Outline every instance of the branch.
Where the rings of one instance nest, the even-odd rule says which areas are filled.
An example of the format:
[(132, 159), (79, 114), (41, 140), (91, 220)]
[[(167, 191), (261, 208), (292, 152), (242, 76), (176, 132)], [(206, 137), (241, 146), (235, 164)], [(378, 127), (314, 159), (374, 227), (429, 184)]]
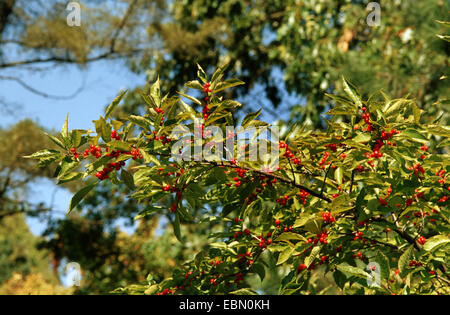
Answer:
[(114, 52), (115, 51), (115, 47), (116, 41), (120, 33), (124, 27), (133, 9), (137, 2), (137, 0), (134, 0), (129, 6), (126, 12), (119, 25), (111, 39), (110, 52)]
[[(19, 61), (8, 63), (4, 63), (0, 64), (0, 68), (5, 68), (14, 67), (31, 64), (44, 63), (54, 62), (59, 63), (76, 63), (78, 64), (82, 62), (80, 61), (74, 59), (54, 56), (47, 58), (39, 58)], [(113, 51), (109, 51), (94, 57), (87, 58), (83, 63), (85, 63), (111, 58), (111, 59), (118, 58), (122, 58), (130, 55), (134, 53), (142, 52), (144, 49), (133, 49), (128, 52), (123, 54)]]
[(18, 77), (6, 76), (1, 76), (0, 74), (0, 80), (7, 80), (14, 81), (21, 85), (24, 88), (35, 94), (39, 95), (43, 97), (48, 98), (60, 100), (64, 100), (71, 99), (77, 95), (84, 87), (84, 82), (73, 94), (66, 96), (60, 96), (48, 94), (44, 92), (38, 90), (32, 87), (19, 78)]
[(237, 168), (244, 169), (248, 171), (252, 172), (275, 179), (301, 189), (307, 192), (311, 195), (330, 203), (331, 203), (331, 199), (330, 199), (315, 191), (307, 187), (300, 184), (298, 184), (291, 180), (275, 174), (265, 172), (250, 168), (242, 166), (239, 166), (231, 164), (219, 164), (216, 162), (212, 161), (208, 161), (206, 162), (199, 162), (201, 163), (212, 164), (218, 166), (223, 165), (230, 168)]
[[(252, 172), (275, 179), (301, 189), (307, 192), (311, 195), (316, 197), (329, 203), (333, 202), (327, 197), (322, 194), (315, 191), (305, 186), (298, 184), (291, 180), (275, 174), (261, 171), (243, 166), (239, 166), (230, 163), (224, 164), (222, 160), (220, 165), (218, 162), (212, 161), (191, 161), (198, 164), (220, 166), (224, 166), (229, 168), (242, 169)], [(149, 154), (155, 155), (159, 155), (169, 157), (172, 155), (163, 153), (148, 151)]]

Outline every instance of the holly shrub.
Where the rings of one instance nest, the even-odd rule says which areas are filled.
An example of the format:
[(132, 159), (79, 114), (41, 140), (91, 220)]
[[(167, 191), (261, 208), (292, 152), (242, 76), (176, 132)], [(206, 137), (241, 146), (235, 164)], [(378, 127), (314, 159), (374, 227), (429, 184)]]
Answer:
[[(279, 268), (285, 271), (279, 286), (279, 294), (300, 294), (317, 293), (314, 284), (314, 274), (321, 270), (346, 294), (450, 294), (448, 256), (450, 245), (449, 179), (450, 157), (448, 153), (450, 128), (438, 124), (439, 118), (431, 124), (421, 124), (421, 111), (412, 99), (391, 99), (381, 91), (364, 101), (354, 86), (342, 77), (343, 95), (328, 95), (336, 105), (325, 113), (326, 131), (312, 129), (305, 124), (300, 126), (281, 126), (280, 139), (276, 144), (278, 151), (278, 167), (266, 168), (263, 156), (254, 161), (230, 159), (225, 153), (218, 159), (176, 159), (172, 151), (185, 152), (199, 142), (188, 139), (197, 131), (194, 121), (201, 121), (200, 130), (205, 140), (213, 138), (207, 127), (214, 125), (224, 130), (227, 126), (273, 130), (275, 126), (256, 119), (262, 110), (246, 115), (238, 125), (232, 112), (242, 104), (224, 97), (222, 91), (244, 83), (236, 79), (222, 80), (224, 67), (220, 68), (209, 79), (199, 65), (198, 80), (187, 82), (186, 87), (197, 90), (194, 97), (180, 92), (178, 96), (161, 95), (159, 79), (142, 96), (147, 106), (147, 113), (114, 120), (111, 115), (125, 93), (121, 93), (107, 108), (104, 116), (95, 121), (95, 130), (68, 130), (67, 118), (59, 137), (48, 135), (61, 150), (42, 150), (28, 157), (38, 160), (42, 167), (58, 162), (55, 176), (60, 183), (81, 181), (85, 186), (74, 195), (69, 208), (70, 213), (100, 181), (108, 180), (115, 184), (124, 183), (132, 192), (131, 196), (146, 206), (136, 219), (143, 219), (150, 215), (166, 215), (173, 226), (173, 231), (180, 242), (190, 242), (183, 235), (183, 224), (211, 225), (210, 243), (184, 264), (173, 268), (172, 277), (160, 281), (150, 274), (147, 282), (116, 289), (116, 293), (159, 294), (247, 294), (260, 293), (249, 285), (248, 278), (258, 276), (263, 280), (268, 270)], [(180, 137), (175, 137), (173, 131), (183, 125), (190, 133), (179, 146)], [(243, 142), (234, 141), (232, 150), (237, 151)], [(251, 147), (244, 145), (245, 152), (249, 153)]]

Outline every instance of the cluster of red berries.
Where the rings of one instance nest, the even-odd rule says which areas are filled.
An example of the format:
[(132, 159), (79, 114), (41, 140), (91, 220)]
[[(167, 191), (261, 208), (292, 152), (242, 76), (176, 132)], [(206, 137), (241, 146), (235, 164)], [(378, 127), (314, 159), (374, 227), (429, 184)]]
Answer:
[[(242, 186), (241, 185), (244, 180), (245, 183), (246, 179), (246, 176), (247, 170), (239, 168), (235, 168), (234, 170), (237, 174), (237, 176), (233, 177), (234, 185), (236, 187)], [(227, 183), (224, 185), (229, 186), (233, 185), (233, 183)], [(225, 171), (226, 174), (229, 171)]]
[(363, 232), (356, 232), (353, 239), (355, 241), (359, 239), (364, 240), (363, 237)]
[(302, 189), (301, 189), (299, 193), (299, 197), (301, 201), (303, 204), (304, 205), (305, 205), (310, 194), (306, 191)]
[(324, 154), (322, 158), (319, 162), (319, 169), (323, 169), (325, 168), (325, 164), (327, 160), (330, 155), (331, 154), (327, 151), (325, 152), (324, 153)]
[(95, 176), (100, 180), (104, 180), (109, 178), (109, 173), (111, 173), (114, 169), (117, 171), (119, 171), (125, 164), (124, 160), (119, 162), (112, 162), (107, 165), (108, 166), (102, 169), (104, 170), (95, 173)]
[(327, 240), (328, 235), (327, 231), (323, 231), (323, 232), (316, 235), (316, 238), (311, 239), (310, 237), (307, 241), (304, 242), (309, 243), (313, 243), (315, 245), (319, 242), (323, 244), (327, 244), (328, 241)]
[(240, 284), (240, 282), (244, 280), (244, 278), (243, 274), (239, 272), (239, 273), (236, 274), (236, 277), (234, 281), (236, 284)]
[(294, 155), (289, 148), (289, 146), (284, 142), (280, 142), (279, 147), (281, 149), (286, 149), (284, 154), (282, 155), (285, 157), (289, 160), (290, 160), (292, 164), (297, 165), (301, 165), (301, 159), (294, 157)]
[(75, 147), (72, 147), (70, 150), (71, 154), (73, 154), (75, 159), (78, 160), (79, 156)]
[(281, 220), (277, 219), (274, 221), (274, 223), (276, 227), (276, 228), (280, 228), (281, 222), (282, 224)]
[[(203, 85), (203, 89), (202, 92), (207, 95), (204, 98), (205, 102), (209, 102), (210, 99), (209, 94), (209, 93), (213, 91), (210, 88), (210, 82), (209, 84), (208, 82)], [(207, 105), (208, 104), (205, 104), (202, 111), (203, 117), (205, 121), (208, 119), (210, 110)]]
[(292, 232), (293, 231), (293, 227), (291, 226), (287, 226), (283, 228), (283, 231), (286, 232)]
[(163, 124), (164, 118), (164, 110), (160, 109), (162, 108), (156, 107), (155, 109), (156, 113), (160, 114), (162, 115), (160, 119), (160, 126), (164, 125)]
[(279, 205), (286, 205), (287, 201), (289, 200), (289, 196), (286, 195), (284, 196), (283, 197), (276, 200), (277, 201)]
[[(381, 149), (384, 145), (384, 141), (389, 140), (392, 136), (396, 134), (397, 134), (401, 133), (395, 129), (393, 129), (389, 132), (383, 131), (381, 134), (379, 139), (377, 139), (375, 144), (372, 150), (372, 153), (365, 153), (365, 156), (369, 158), (373, 158), (377, 159), (382, 157), (383, 155), (380, 151)], [(395, 143), (392, 143), (389, 141), (386, 144), (395, 146)]]
[(211, 262), (210, 260), (210, 265), (215, 266), (217, 266), (223, 263), (223, 260), (212, 260)]
[(332, 144), (328, 144), (324, 146), (333, 152), (337, 152), (337, 148), (339, 147), (343, 147), (345, 145), (341, 143), (338, 144), (334, 143), (330, 143)]
[(248, 250), (245, 254), (243, 253), (237, 255), (236, 258), (238, 259), (238, 263), (244, 263), (244, 262), (249, 265), (251, 265), (253, 262), (252, 258), (251, 260), (252, 253), (249, 251)]
[(167, 288), (165, 289), (161, 292), (157, 293), (157, 295), (162, 295), (173, 294), (173, 291), (170, 289)]
[(269, 232), (267, 235), (268, 238), (266, 240), (262, 235), (258, 236), (259, 241), (258, 245), (259, 247), (264, 249), (265, 248), (272, 243), (272, 239), (270, 238), (272, 234)]
[(415, 261), (417, 260), (412, 260), (409, 264), (410, 267), (416, 266), (414, 267), (422, 266), (422, 263), (420, 262)]
[(424, 245), (426, 243), (427, 239), (425, 237), (421, 236), (419, 236), (417, 240), (419, 244)]
[(212, 90), (210, 88), (210, 83), (206, 82), (208, 83), (206, 83), (203, 85), (203, 89), (202, 92), (206, 94), (212, 92)]
[(362, 117), (367, 126), (365, 130), (363, 131), (369, 131), (367, 132), (373, 131), (375, 130), (370, 120), (370, 113), (367, 112), (367, 108), (366, 107), (362, 107), (362, 111), (364, 112), (362, 115)]
[(445, 203), (449, 198), (449, 197), (445, 195), (441, 197), (438, 201), (438, 202), (443, 203)]
[[(170, 193), (176, 193), (176, 198), (178, 201), (182, 199), (182, 193), (178, 188), (176, 185), (170, 186), (172, 185), (168, 184), (164, 186), (163, 185), (161, 189), (165, 192), (170, 191)], [(170, 210), (172, 211), (170, 212), (176, 212), (177, 208), (177, 202), (174, 202), (171, 206)]]
[(116, 130), (112, 130), (111, 133), (111, 138), (117, 140), (121, 140), (121, 138), (118, 134)]
[(91, 146), (87, 149), (85, 151), (83, 154), (84, 157), (86, 157), (90, 154), (97, 158), (100, 158), (102, 154), (101, 152), (101, 148), (100, 146), (90, 145)]
[(320, 257), (320, 261), (319, 264), (324, 264), (328, 262), (329, 257), (326, 255)]
[(417, 163), (417, 164), (408, 168), (409, 170), (413, 170), (413, 171), (415, 175), (419, 175), (420, 176), (419, 172), (420, 173), (423, 175), (425, 172), (424, 168), (422, 167), (420, 163)]
[(359, 251), (355, 254), (357, 255), (353, 254), (352, 253), (352, 257), (355, 258), (359, 258), (360, 260), (364, 260), (364, 255)]
[[(170, 171), (165, 174), (166, 176), (170, 176), (175, 174), (175, 175), (179, 177), (186, 171), (182, 168), (180, 168), (178, 172)], [(161, 175), (161, 171), (162, 172), (166, 169), (162, 168), (158, 168), (158, 172), (157, 170), (158, 175)], [(173, 167), (177, 168), (178, 167), (174, 164), (170, 164), (171, 167)]]
[(430, 213), (417, 211), (413, 213), (414, 216), (418, 218), (426, 217), (427, 216), (431, 214), (428, 214)]
[(441, 177), (439, 178), (442, 178), (437, 181), (441, 184), (444, 184), (446, 180), (447, 176), (446, 178), (445, 175), (446, 171), (444, 170), (439, 170), (441, 171), (437, 171), (435, 175)]
[(329, 211), (325, 211), (327, 212), (322, 213), (322, 216), (324, 223), (330, 223), (335, 222), (335, 218), (333, 217)]
[(424, 194), (423, 192), (419, 192), (418, 189), (415, 189), (416, 194), (413, 195), (414, 198), (424, 198)]
[[(429, 147), (425, 145), (423, 145), (420, 147), (420, 151), (421, 150), (425, 152), (427, 152), (429, 149)], [(420, 159), (424, 160), (426, 157), (423, 153), (420, 157)]]
[(385, 206), (389, 205), (388, 204), (386, 200), (386, 198), (392, 193), (392, 189), (390, 186), (387, 190), (387, 193), (385, 198), (381, 198), (381, 197), (378, 199), (380, 203), (380, 205)]
[(156, 136), (157, 132), (155, 130), (152, 132), (153, 136), (153, 137), (148, 140), (151, 141), (161, 141), (163, 145), (172, 141), (173, 140), (169, 138), (164, 135), (159, 136), (161, 137)]

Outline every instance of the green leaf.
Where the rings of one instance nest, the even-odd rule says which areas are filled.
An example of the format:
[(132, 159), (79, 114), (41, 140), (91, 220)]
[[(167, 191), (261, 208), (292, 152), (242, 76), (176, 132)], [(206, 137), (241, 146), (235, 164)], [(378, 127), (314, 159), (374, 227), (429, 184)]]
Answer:
[(128, 118), (128, 120), (134, 124), (143, 128), (144, 129), (149, 130), (150, 125), (151, 127), (151, 122), (147, 119), (141, 116), (131, 115)]
[(143, 218), (152, 214), (159, 211), (162, 211), (166, 208), (159, 206), (157, 206), (151, 205), (147, 207), (137, 215), (134, 218), (134, 220), (139, 220), (137, 219)]
[(101, 116), (98, 120), (93, 121), (95, 125), (95, 127), (97, 134), (101, 136), (101, 137), (105, 142), (109, 142), (111, 139), (111, 129), (112, 131), (111, 125), (107, 123), (105, 119)]
[(412, 129), (409, 129), (402, 131), (400, 135), (402, 137), (406, 137), (415, 141), (422, 143), (427, 143), (428, 141), (425, 136), (424, 136), (417, 131), (417, 130)]
[(59, 155), (60, 153), (59, 151), (48, 149), (44, 149), (46, 150), (41, 150), (32, 154), (33, 155), (25, 156), (24, 157), (24, 158), (37, 159), (53, 157), (56, 155)]
[(192, 80), (194, 81), (190, 81), (186, 83), (185, 84), (186, 87), (195, 89), (199, 90), (203, 90), (203, 85), (197, 80)]
[(344, 287), (347, 282), (347, 278), (343, 273), (338, 270), (336, 270), (333, 274), (334, 281), (335, 281), (339, 288), (344, 289)]
[(295, 250), (295, 248), (288, 246), (279, 254), (279, 256), (277, 261), (277, 265), (279, 265), (285, 262), (290, 258), (292, 254)]
[[(108, 143), (108, 144), (112, 149), (125, 151), (129, 151), (131, 150), (131, 146), (128, 142), (120, 140), (113, 140)], [(124, 155), (120, 156), (123, 157), (123, 156)]]
[(257, 295), (259, 294), (249, 288), (243, 288), (231, 292), (228, 294), (237, 295)]
[(359, 143), (363, 143), (367, 142), (371, 140), (371, 136), (370, 133), (361, 133), (356, 136), (356, 137), (352, 139), (353, 141)]
[(57, 179), (61, 179), (66, 176), (80, 166), (80, 162), (74, 161), (70, 159), (67, 158), (62, 161), (61, 166), (60, 172), (57, 178)]
[(432, 237), (427, 240), (423, 247), (426, 251), (430, 251), (436, 248), (436, 247), (444, 244), (450, 242), (450, 238), (448, 236), (444, 235), (437, 235)]
[(53, 142), (60, 147), (64, 149), (67, 149), (62, 141), (56, 137), (45, 132), (43, 133)]
[(265, 269), (263, 265), (259, 263), (255, 263), (251, 268), (250, 271), (255, 272), (260, 277), (261, 283), (264, 279), (265, 277)]
[(335, 179), (338, 183), (340, 186), (342, 183), (343, 173), (343, 169), (342, 167), (338, 167), (335, 171), (334, 175)]
[(174, 233), (177, 239), (181, 242), (182, 242), (181, 234), (180, 229), (180, 219), (178, 213), (175, 214), (175, 219), (173, 223), (173, 225)]
[(229, 79), (225, 81), (218, 83), (215, 87), (213, 91), (213, 93), (216, 93), (225, 89), (239, 85), (245, 84), (244, 82), (238, 79)]
[(305, 225), (311, 221), (315, 218), (315, 215), (309, 215), (304, 214), (299, 218), (295, 220), (293, 227), (294, 228), (300, 227)]
[(160, 84), (159, 75), (158, 77), (154, 84), (151, 86), (150, 91), (150, 95), (155, 102), (158, 108), (159, 106), (160, 108), (160, 101), (161, 103), (160, 96)]
[(67, 138), (69, 134), (68, 127), (68, 119), (69, 115), (67, 114), (64, 125), (63, 126), (61, 132), (61, 134), (63, 138)]
[(70, 132), (71, 143), (73, 147), (77, 148), (80, 146), (83, 134), (88, 133), (86, 132), (88, 131), (84, 130), (75, 129)]
[(67, 214), (69, 214), (81, 201), (97, 184), (98, 183), (94, 183), (87, 186), (78, 191), (72, 198), (71, 200)]
[(351, 266), (346, 263), (342, 263), (342, 264), (336, 266), (338, 270), (344, 273), (361, 278), (366, 279), (370, 275), (362, 269), (360, 268)]
[(120, 93), (116, 97), (110, 104), (106, 109), (105, 114), (105, 119), (109, 117), (112, 112), (117, 106), (119, 104), (123, 97), (127, 92), (127, 90), (124, 91)]
[(244, 118), (241, 125), (244, 127), (248, 126), (246, 125), (248, 124), (257, 117), (259, 116), (262, 110), (262, 108), (261, 107), (258, 111), (251, 113), (247, 114)]
[(360, 95), (357, 90), (355, 86), (353, 86), (350, 82), (346, 80), (344, 76), (342, 76), (342, 80), (344, 88), (344, 90), (346, 93), (353, 101), (356, 105), (358, 107), (362, 107), (362, 104)]
[(59, 185), (65, 183), (82, 178), (83, 174), (78, 172), (71, 172), (60, 178), (57, 184)]
[(293, 240), (302, 241), (306, 241), (306, 238), (303, 236), (297, 233), (289, 232), (284, 232), (278, 237), (277, 237), (276, 241), (288, 241)]
[(439, 35), (437, 34), (436, 36), (443, 40), (448, 41), (446, 42), (450, 42), (450, 35)]
[(201, 101), (196, 98), (185, 94), (181, 92), (176, 92), (182, 96), (184, 96), (186, 98), (199, 105), (202, 105)]
[(206, 83), (207, 81), (207, 77), (205, 72), (201, 66), (197, 63), (198, 70), (197, 73), (197, 77), (201, 79), (203, 83)]
[(407, 268), (412, 258), (414, 248), (412, 244), (411, 246), (407, 247), (409, 248), (400, 256), (398, 263), (398, 267), (400, 274), (400, 275), (402, 278), (406, 275), (408, 271)]
[(315, 246), (311, 251), (310, 255), (306, 258), (304, 264), (308, 267), (312, 264), (319, 254), (321, 250), (321, 246)]
[(121, 174), (121, 178), (126, 185), (130, 190), (134, 190), (136, 188), (134, 182), (133, 176), (127, 171), (124, 169), (122, 169)]
[(216, 81), (221, 80), (222, 77), (224, 72), (228, 66), (228, 64), (225, 64), (225, 65), (218, 67), (218, 68), (214, 73), (211, 79), (211, 84), (216, 83)]
[(381, 279), (386, 281), (389, 279), (390, 273), (390, 266), (388, 257), (382, 252), (380, 251), (378, 251), (378, 256), (377, 254), (375, 261), (379, 264), (380, 268), (379, 272), (380, 272)]

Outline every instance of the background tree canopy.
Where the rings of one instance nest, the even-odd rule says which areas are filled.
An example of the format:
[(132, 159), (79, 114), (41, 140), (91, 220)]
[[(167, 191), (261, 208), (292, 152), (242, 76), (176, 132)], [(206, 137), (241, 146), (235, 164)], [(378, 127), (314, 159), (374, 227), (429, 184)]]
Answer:
[[(446, 20), (450, 9), (449, 1), (389, 1), (381, 3), (381, 25), (370, 28), (366, 22), (368, 1), (357, 0), (215, 1), (187, 0), (170, 2), (154, 0), (82, 1), (82, 27), (69, 27), (66, 23), (66, 1), (20, 0), (5, 0), (0, 3), (0, 82), (14, 81), (23, 89), (41, 96), (43, 103), (50, 99), (66, 99), (72, 95), (54, 95), (30, 85), (27, 79), (30, 74), (47, 73), (51, 68), (75, 66), (88, 72), (93, 63), (103, 60), (123, 66), (152, 83), (159, 77), (165, 94), (185, 90), (184, 83), (196, 77), (199, 63), (209, 75), (222, 64), (229, 64), (224, 77), (237, 77), (247, 83), (226, 92), (226, 98), (236, 98), (245, 105), (233, 114), (240, 117), (263, 106), (266, 120), (283, 120), (286, 127), (304, 123), (310, 128), (327, 129), (322, 116), (334, 102), (325, 95), (342, 91), (341, 75), (358, 86), (364, 100), (380, 89), (394, 99), (407, 96), (415, 101), (422, 111), (422, 120), (448, 126), (450, 118), (448, 108), (449, 42), (440, 39), (435, 34), (446, 34), (447, 28), (435, 20)], [(81, 205), (82, 211), (67, 216), (51, 214), (61, 210), (29, 200), (27, 193), (40, 178), (52, 178), (55, 168), (39, 169), (23, 157), (43, 148), (51, 148), (55, 144), (41, 136), (42, 132), (55, 133), (27, 119), (12, 126), (0, 126), (0, 201), (1, 267), (0, 282), (14, 281), (13, 271), (23, 275), (41, 273), (45, 282), (55, 284), (66, 262), (77, 261), (82, 265), (84, 281), (75, 293), (99, 293), (144, 280), (149, 273), (167, 277), (172, 267), (190, 258), (197, 249), (205, 244), (210, 227), (200, 230), (193, 225), (184, 231), (192, 241), (188, 244), (180, 244), (173, 235), (170, 216), (161, 215), (136, 221), (132, 220), (143, 208), (129, 197), (127, 188), (103, 183)], [(139, 94), (149, 86), (137, 86), (132, 82), (122, 82), (131, 89), (121, 105), (112, 113), (119, 121), (129, 114), (143, 113), (146, 106)], [(24, 217), (39, 217), (47, 226), (41, 238), (24, 232), (20, 239), (8, 228), (15, 225), (19, 231), (26, 231)], [(268, 274), (261, 289), (267, 293), (275, 293), (282, 271)], [(1, 91), (0, 102), (5, 111), (13, 106), (8, 99), (8, 91)], [(125, 233), (117, 227), (118, 222), (135, 227), (135, 233)], [(73, 193), (80, 188), (76, 183), (64, 184)], [(110, 99), (117, 91), (110, 91)]]

